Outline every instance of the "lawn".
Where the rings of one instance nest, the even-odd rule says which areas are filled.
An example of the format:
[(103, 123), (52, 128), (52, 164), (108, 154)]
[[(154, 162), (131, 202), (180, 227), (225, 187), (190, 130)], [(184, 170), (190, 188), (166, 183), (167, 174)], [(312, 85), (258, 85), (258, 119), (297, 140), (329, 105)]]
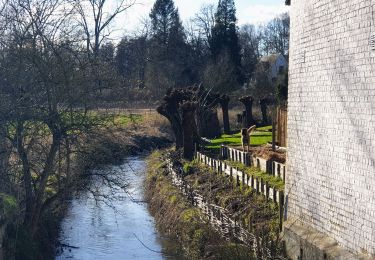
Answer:
[[(241, 146), (241, 135), (239, 131), (238, 133), (231, 135), (223, 135), (219, 138), (218, 138), (211, 140), (211, 143), (206, 146), (206, 148), (211, 149), (215, 151), (219, 151), (220, 147), (222, 144), (232, 146)], [(272, 142), (272, 126), (269, 126), (265, 127), (258, 128), (251, 134), (250, 143), (251, 141), (251, 146), (258, 146)]]

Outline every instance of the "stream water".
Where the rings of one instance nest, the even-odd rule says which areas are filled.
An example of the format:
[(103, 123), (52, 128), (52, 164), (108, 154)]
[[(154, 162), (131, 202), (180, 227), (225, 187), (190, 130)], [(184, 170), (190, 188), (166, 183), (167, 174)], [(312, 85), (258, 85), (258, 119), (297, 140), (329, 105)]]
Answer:
[[(154, 220), (148, 211), (147, 204), (143, 202), (143, 183), (145, 175), (145, 163), (142, 158), (134, 157), (129, 159), (119, 166), (114, 166), (107, 170), (126, 177), (130, 185), (127, 193), (118, 191), (116, 198), (110, 205), (104, 202), (97, 203), (93, 196), (88, 192), (80, 195), (72, 200), (71, 204), (66, 216), (63, 221), (59, 240), (61, 244), (71, 246), (69, 247), (64, 246), (58, 256), (56, 256), (56, 260), (69, 259), (86, 260), (148, 259), (183, 259), (175, 253), (179, 251), (176, 244), (168, 239), (161, 237), (155, 228)], [(99, 185), (94, 185), (102, 192), (106, 193), (110, 189), (104, 184), (99, 183)]]

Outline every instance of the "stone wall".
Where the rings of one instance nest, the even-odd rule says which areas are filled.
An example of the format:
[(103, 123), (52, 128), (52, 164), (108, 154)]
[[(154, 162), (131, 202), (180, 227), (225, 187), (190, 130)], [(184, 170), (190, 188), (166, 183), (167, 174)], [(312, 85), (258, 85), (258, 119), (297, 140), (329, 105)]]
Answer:
[(375, 256), (375, 47), (371, 47), (371, 38), (375, 33), (375, 0), (293, 0), (291, 6), (291, 37), (288, 118), (288, 160), (286, 184), (288, 222), (298, 221), (301, 225), (322, 233), (335, 240), (343, 248), (355, 253), (362, 253)]

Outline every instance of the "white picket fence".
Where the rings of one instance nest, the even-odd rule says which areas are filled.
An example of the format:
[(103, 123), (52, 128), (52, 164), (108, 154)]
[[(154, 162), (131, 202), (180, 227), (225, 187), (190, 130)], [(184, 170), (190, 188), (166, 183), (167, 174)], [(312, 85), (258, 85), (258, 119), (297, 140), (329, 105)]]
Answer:
[(214, 170), (219, 173), (225, 174), (231, 177), (231, 179), (234, 179), (235, 183), (239, 185), (241, 183), (250, 187), (260, 194), (264, 195), (267, 199), (271, 200), (276, 203), (282, 208), (284, 204), (284, 191), (271, 186), (267, 181), (260, 177), (251, 176), (236, 168), (229, 165), (225, 162), (217, 159), (212, 158), (199, 152), (196, 152), (196, 159), (200, 162), (208, 166)]
[(229, 147), (222, 144), (220, 151), (220, 155), (222, 158), (226, 158), (233, 161), (242, 163), (246, 166), (251, 166), (256, 167), (263, 171), (276, 177), (280, 177), (285, 183), (286, 171), (286, 165), (272, 160), (267, 160), (263, 158), (255, 156), (248, 152), (244, 152), (235, 148)]

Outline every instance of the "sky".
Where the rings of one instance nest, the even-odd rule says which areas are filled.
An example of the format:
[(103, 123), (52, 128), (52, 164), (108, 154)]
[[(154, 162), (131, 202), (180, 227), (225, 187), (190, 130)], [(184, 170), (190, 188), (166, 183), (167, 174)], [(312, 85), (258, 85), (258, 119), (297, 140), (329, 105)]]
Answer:
[[(281, 13), (287, 12), (288, 8), (285, 4), (285, 0), (235, 0), (237, 12), (238, 24), (239, 26), (246, 23), (250, 23), (255, 24), (264, 23)], [(119, 36), (137, 30), (137, 26), (138, 26), (142, 17), (147, 17), (155, 1), (156, 0), (137, 0), (138, 4), (130, 8), (127, 12), (122, 14), (116, 21), (116, 30), (115, 35)], [(186, 22), (198, 12), (203, 4), (213, 4), (217, 6), (218, 0), (174, 0), (175, 4), (179, 11), (182, 21)]]

